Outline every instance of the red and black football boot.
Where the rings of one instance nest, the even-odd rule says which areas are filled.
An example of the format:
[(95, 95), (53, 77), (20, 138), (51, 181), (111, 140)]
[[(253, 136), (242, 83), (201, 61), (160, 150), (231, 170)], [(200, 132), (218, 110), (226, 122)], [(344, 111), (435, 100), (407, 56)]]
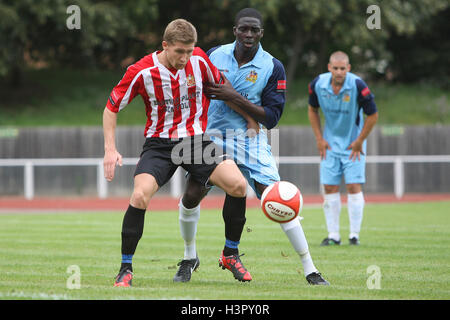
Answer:
[(239, 257), (243, 255), (244, 254), (238, 255), (233, 255), (225, 257), (222, 250), (222, 253), (219, 259), (219, 267), (222, 267), (222, 269), (226, 269), (230, 270), (233, 274), (234, 278), (242, 282), (250, 281), (252, 280), (252, 276), (251, 275), (246, 269), (243, 265)]
[(127, 268), (123, 268), (116, 277), (115, 284), (114, 282), (114, 287), (130, 287), (132, 286), (132, 282), (133, 274), (131, 270)]

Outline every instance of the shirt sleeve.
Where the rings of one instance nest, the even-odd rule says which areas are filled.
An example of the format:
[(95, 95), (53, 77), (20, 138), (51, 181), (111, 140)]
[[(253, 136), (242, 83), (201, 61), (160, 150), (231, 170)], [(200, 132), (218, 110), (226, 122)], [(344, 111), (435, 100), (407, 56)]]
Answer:
[(282, 114), (284, 107), (286, 99), (286, 79), (285, 70), (283, 64), (277, 59), (273, 58), (274, 67), (271, 76), (270, 76), (266, 85), (262, 92), (261, 99), (261, 104), (265, 111), (265, 121), (263, 124), (266, 128), (271, 129), (277, 125)]
[(318, 80), (319, 80), (319, 76), (313, 80), (313, 81), (308, 84), (308, 91), (309, 97), (308, 101), (309, 105), (310, 105), (315, 108), (319, 108), (320, 106), (317, 95), (315, 91), (315, 86)]
[(210, 60), (208, 56), (201, 48), (197, 47), (194, 50), (193, 54), (199, 56), (200, 58), (200, 67), (202, 74), (202, 79), (204, 83), (223, 83), (223, 80), (220, 73), (218, 69)]
[(206, 53), (206, 54), (209, 58), (212, 53), (213, 52), (217, 49), (221, 47), (220, 45), (215, 47), (214, 47), (208, 50)]
[(377, 108), (374, 100), (374, 96), (367, 85), (363, 80), (357, 78), (356, 83), (358, 93), (358, 97), (357, 99), (359, 107), (361, 107), (366, 115), (370, 115), (375, 113), (377, 112)]
[(128, 68), (123, 77), (111, 92), (107, 102), (106, 107), (110, 110), (115, 113), (119, 112), (121, 110), (131, 102), (135, 96), (139, 93), (140, 83), (139, 79), (141, 74), (140, 74), (135, 66), (131, 64)]

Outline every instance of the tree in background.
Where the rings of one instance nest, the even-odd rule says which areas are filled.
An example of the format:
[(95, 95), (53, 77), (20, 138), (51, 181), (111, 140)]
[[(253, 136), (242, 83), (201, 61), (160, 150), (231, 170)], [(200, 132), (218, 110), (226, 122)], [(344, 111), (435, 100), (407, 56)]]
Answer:
[[(133, 1), (133, 6), (130, 2), (110, 1), (104, 1), (100, 2), (87, 0), (69, 1), (59, 0), (23, 0), (19, 1), (0, 1), (0, 41), (2, 45), (0, 51), (0, 77), (7, 77), (14, 86), (20, 84), (22, 72), (25, 66), (41, 67), (52, 66), (66, 66), (88, 68), (103, 68), (113, 65), (117, 66), (121, 59), (134, 49), (136, 42), (140, 43), (138, 29), (144, 19), (153, 19), (157, 13), (156, 9), (156, 2), (146, 1)], [(71, 5), (77, 5), (81, 10), (81, 28), (72, 30), (67, 28), (66, 22), (69, 17), (66, 9)]]
[[(20, 84), (24, 67), (73, 67), (90, 69), (114, 69), (126, 67), (138, 58), (160, 46), (162, 31), (170, 20), (181, 17), (188, 19), (197, 27), (199, 35), (199, 45), (205, 49), (234, 40), (232, 28), (235, 12), (249, 5), (260, 10), (265, 18), (264, 47), (285, 63), (289, 83), (299, 77), (309, 77), (325, 70), (329, 54), (336, 49), (348, 51), (354, 68), (369, 77), (403, 81), (433, 80), (439, 85), (448, 85), (449, 60), (447, 56), (449, 45), (448, 35), (449, 0), (403, 0), (378, 1), (381, 15), (381, 29), (369, 29), (366, 24), (368, 17), (367, 8), (375, 3), (370, 0), (246, 0), (206, 0), (190, 1), (168, 0), (105, 1), (83, 0), (38, 0), (0, 0), (0, 77), (15, 85)], [(81, 29), (69, 30), (65, 24), (69, 14), (65, 11), (69, 5), (78, 5), (81, 10)]]
[(409, 33), (393, 31), (386, 44), (387, 48), (392, 54), (392, 59), (391, 68), (397, 81), (413, 83), (411, 82), (431, 81), (441, 87), (450, 88), (449, 58), (450, 48), (450, 40), (448, 36), (450, 33), (450, 7), (435, 15), (424, 18), (415, 30)]
[[(287, 71), (288, 83), (297, 78), (298, 74), (311, 76), (320, 72), (326, 71), (327, 59), (332, 52), (339, 49), (349, 53), (352, 63), (359, 72), (366, 73), (366, 76), (389, 78), (394, 77), (403, 77), (399, 74), (404, 71), (396, 68), (397, 59), (402, 59), (400, 54), (404, 49), (402, 45), (396, 46), (390, 42), (402, 37), (410, 38), (408, 53), (420, 59), (415, 52), (425, 55), (423, 62), (437, 62), (433, 58), (436, 54), (422, 50), (413, 43), (415, 36), (419, 37), (426, 30), (428, 35), (433, 34), (432, 40), (437, 45), (444, 42), (449, 43), (445, 33), (435, 32), (448, 28), (448, 19), (442, 18), (432, 24), (428, 23), (438, 16), (445, 16), (449, 6), (449, 2), (445, 0), (428, 0), (424, 1), (416, 0), (405, 1), (397, 0), (379, 2), (381, 29), (368, 29), (366, 20), (371, 16), (367, 12), (367, 8), (375, 3), (371, 0), (348, 0), (344, 1), (310, 0), (253, 0), (249, 2), (264, 13), (270, 32), (265, 33), (265, 47), (277, 43), (268, 50), (274, 52), (277, 56), (284, 57)], [(428, 69), (425, 63), (420, 68), (424, 71)], [(403, 60), (403, 65), (408, 63), (408, 60)], [(422, 30), (423, 24), (428, 25)], [(448, 60), (443, 63), (449, 64)]]

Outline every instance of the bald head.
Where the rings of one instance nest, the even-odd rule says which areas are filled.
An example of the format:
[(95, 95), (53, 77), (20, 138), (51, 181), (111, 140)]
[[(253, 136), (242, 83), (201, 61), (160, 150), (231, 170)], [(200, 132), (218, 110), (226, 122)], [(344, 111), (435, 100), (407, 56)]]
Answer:
[(346, 74), (350, 71), (351, 67), (349, 62), (349, 58), (347, 54), (341, 51), (337, 51), (331, 54), (329, 62), (328, 67), (329, 72), (333, 75), (331, 80), (333, 85), (342, 86), (345, 80)]
[(337, 51), (333, 53), (332, 53), (329, 59), (330, 64), (333, 61), (337, 61), (341, 62), (342, 61), (348, 63), (349, 63), (349, 58), (347, 54), (342, 51)]

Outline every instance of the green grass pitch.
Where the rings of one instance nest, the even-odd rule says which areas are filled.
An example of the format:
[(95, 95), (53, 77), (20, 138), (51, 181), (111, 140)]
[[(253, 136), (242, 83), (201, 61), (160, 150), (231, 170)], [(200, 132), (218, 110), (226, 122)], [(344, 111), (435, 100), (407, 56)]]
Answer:
[[(224, 243), (224, 230), (220, 210), (203, 210), (198, 230), (197, 245), (201, 265), (189, 283), (173, 283), (172, 278), (176, 271), (176, 265), (183, 254), (183, 243), (179, 235), (177, 211), (147, 212), (144, 233), (134, 258), (134, 279), (132, 288), (113, 288), (113, 282), (120, 263), (120, 235), (123, 212), (62, 213), (0, 213), (0, 299), (79, 299), (83, 300), (128, 299), (214, 299), (245, 300), (376, 299), (450, 299), (450, 202), (405, 204), (366, 204), (360, 247), (350, 247), (347, 242), (348, 218), (346, 207), (341, 212), (341, 234), (344, 243), (339, 247), (320, 247), (319, 243), (327, 235), (322, 208), (304, 207), (302, 223), (315, 265), (330, 283), (329, 287), (314, 287), (307, 284), (299, 258), (278, 225), (266, 219), (258, 209), (248, 209), (247, 220), (241, 240), (240, 251), (246, 254), (241, 258), (254, 278), (251, 283), (241, 283), (235, 280), (229, 271), (219, 268), (217, 260)], [(80, 269), (80, 288), (69, 289), (74, 275), (68, 268), (74, 265)], [(379, 268), (379, 282), (371, 282), (373, 275), (371, 267)]]

